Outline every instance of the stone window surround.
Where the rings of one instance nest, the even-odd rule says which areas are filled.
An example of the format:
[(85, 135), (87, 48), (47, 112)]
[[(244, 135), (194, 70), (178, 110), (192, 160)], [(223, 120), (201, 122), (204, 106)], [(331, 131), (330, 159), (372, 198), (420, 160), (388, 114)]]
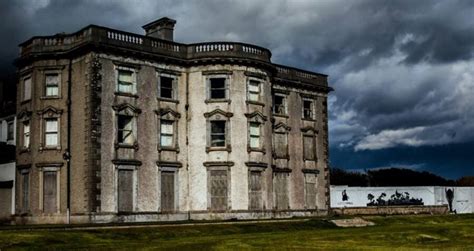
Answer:
[[(179, 135), (178, 136), (179, 131), (178, 128), (179, 120), (181, 117), (180, 113), (177, 112), (169, 108), (163, 108), (165, 109), (155, 110), (155, 112), (157, 115), (157, 128), (158, 136), (157, 149), (159, 152), (164, 151), (174, 151), (179, 153), (180, 149), (179, 148), (179, 141), (178, 143)], [(162, 120), (171, 121), (173, 122), (173, 146), (171, 147), (167, 147), (161, 146), (161, 122)]]
[[(246, 103), (249, 104), (264, 106), (265, 106), (264, 100), (263, 100), (265, 96), (264, 85), (265, 81), (261, 78), (255, 76), (255, 75), (246, 73), (247, 77), (246, 86), (247, 90), (246, 95)], [(259, 92), (259, 99), (257, 100), (250, 100), (250, 95), (249, 97), (250, 91), (250, 85), (251, 81), (258, 82)]]
[[(224, 70), (219, 70), (217, 71), (203, 71), (202, 74), (205, 79), (206, 93), (206, 98), (205, 103), (231, 103), (231, 100), (230, 95), (231, 97), (230, 88), (232, 78), (231, 78), (233, 73), (232, 71)], [(222, 99), (211, 99), (210, 95), (210, 87), (211, 89), (210, 80), (213, 78), (225, 78), (226, 97)]]
[(114, 163), (114, 172), (115, 170), (114, 177), (114, 188), (115, 210), (113, 210), (117, 213), (121, 213), (123, 212), (119, 212), (119, 200), (118, 202), (119, 191), (118, 182), (119, 170), (128, 170), (133, 171), (133, 175), (132, 196), (133, 196), (132, 203), (132, 210), (133, 212), (137, 211), (137, 204), (138, 180), (138, 162), (136, 166), (131, 161), (130, 164), (126, 163), (118, 163), (121, 161), (118, 161)]
[[(234, 114), (230, 112), (226, 112), (220, 109), (216, 109), (211, 112), (204, 113), (204, 117), (206, 118), (206, 129), (207, 133), (206, 142), (206, 151), (207, 153), (211, 151), (225, 151), (230, 152), (232, 151), (231, 144), (231, 132), (230, 134), (231, 126), (230, 119), (233, 115)], [(226, 143), (224, 147), (215, 147), (211, 146), (211, 121), (225, 121), (226, 126), (225, 131), (225, 141)]]
[[(181, 72), (174, 71), (170, 70), (157, 68), (156, 70), (157, 82), (157, 100), (162, 101), (172, 102), (175, 103), (179, 103), (179, 98), (178, 100), (179, 94), (179, 77), (181, 74)], [(161, 88), (161, 76), (166, 77), (172, 78), (173, 80), (173, 84), (172, 89), (173, 87), (172, 94), (172, 98), (164, 98), (160, 96)]]
[(182, 166), (181, 162), (158, 161), (157, 161), (156, 163), (157, 165), (157, 199), (158, 197), (157, 206), (157, 211), (160, 212), (162, 211), (161, 206), (161, 172), (165, 171), (166, 172), (174, 172), (174, 211), (179, 211), (179, 170)]
[[(301, 101), (302, 107), (302, 114), (301, 116), (302, 120), (315, 121), (316, 119), (316, 110), (315, 105), (316, 107), (316, 102), (312, 99), (304, 97), (302, 97), (302, 103)], [(310, 109), (311, 115), (309, 118), (305, 117), (304, 112), (305, 109), (304, 104), (305, 101), (309, 101), (310, 103)]]
[(60, 213), (61, 207), (60, 199), (61, 197), (61, 191), (60, 187), (61, 181), (61, 167), (62, 167), (64, 163), (60, 162), (46, 162), (42, 163), (37, 163), (36, 166), (39, 170), (39, 208), (42, 213), (44, 210), (44, 206), (43, 202), (44, 198), (44, 194), (43, 187), (44, 187), (43, 180), (43, 173), (47, 171), (51, 171), (56, 172), (56, 200), (57, 206), (56, 204), (57, 212), (55, 213)]
[(206, 167), (207, 173), (207, 210), (211, 212), (219, 212), (221, 211), (212, 210), (211, 207), (211, 178), (210, 180), (212, 170), (219, 170), (226, 171), (227, 173), (227, 210), (224, 211), (230, 211), (231, 209), (231, 193), (231, 183), (231, 167), (234, 166), (234, 162), (230, 161), (207, 161), (209, 162), (205, 162), (202, 164)]
[[(140, 113), (141, 115), (141, 109), (127, 103), (121, 103), (123, 104), (111, 106), (114, 111), (114, 133), (115, 137), (114, 142), (115, 148), (134, 148), (137, 152), (138, 148), (138, 129), (137, 131), (138, 119)], [(120, 143), (118, 141), (118, 116), (120, 115), (131, 116), (133, 117), (132, 127), (132, 131), (134, 138), (134, 143), (132, 144)]]
[[(20, 144), (17, 147), (19, 148), (19, 152), (20, 154), (24, 152), (29, 152), (31, 147), (32, 141), (32, 128), (32, 112), (25, 109), (26, 110), (21, 111), (17, 116), (17, 124), (18, 122), (21, 126), (22, 124), (19, 135), (21, 135), (21, 137), (16, 141)], [(24, 131), (24, 126), (22, 126), (26, 123), (28, 123), (30, 127), (29, 138), (29, 144), (26, 148), (25, 144), (24, 139), (25, 132)]]
[[(57, 109), (51, 106), (49, 106), (41, 110), (40, 109), (37, 113), (41, 122), (40, 125), (40, 140), (39, 151), (50, 150), (61, 150), (61, 116), (63, 112), (63, 110), (61, 109)], [(45, 135), (46, 126), (46, 120), (48, 119), (52, 119), (54, 118), (58, 119), (57, 120), (57, 145), (55, 146), (46, 146), (46, 138), (45, 140), (46, 134)], [(31, 124), (31, 119), (30, 122)], [(31, 131), (31, 126), (30, 129)]]
[[(247, 126), (248, 124), (248, 131), (247, 129), (248, 134), (247, 141), (247, 152), (253, 152), (251, 151), (266, 153), (265, 144), (264, 140), (266, 135), (265, 136), (265, 131), (264, 129), (267, 119), (268, 118), (261, 113), (257, 111), (256, 112), (250, 113), (246, 113), (245, 116), (247, 117), (248, 121)], [(256, 148), (250, 146), (250, 124), (252, 123), (258, 123), (260, 126), (260, 146)]]
[[(319, 131), (314, 128), (315, 127), (308, 126), (301, 129), (303, 140), (303, 160), (306, 161), (313, 161), (317, 162), (318, 161), (317, 150), (317, 139)], [(313, 137), (314, 143), (313, 147), (314, 153), (314, 159), (306, 159), (305, 152), (304, 136), (305, 137)]]

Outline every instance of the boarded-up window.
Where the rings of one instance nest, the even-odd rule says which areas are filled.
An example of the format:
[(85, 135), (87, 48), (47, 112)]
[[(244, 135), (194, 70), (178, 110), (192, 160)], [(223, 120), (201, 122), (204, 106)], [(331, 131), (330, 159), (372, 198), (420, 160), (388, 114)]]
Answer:
[(277, 210), (285, 210), (289, 209), (289, 205), (288, 184), (288, 174), (286, 173), (275, 173), (274, 176), (274, 180), (275, 202), (275, 206)]
[(44, 172), (43, 173), (43, 209), (45, 213), (55, 213), (58, 211), (57, 204), (57, 172), (55, 171), (46, 171)]
[(259, 148), (261, 147), (260, 138), (261, 131), (260, 128), (260, 123), (252, 122), (250, 122), (249, 127), (249, 135), (250, 147), (253, 148)]
[(260, 82), (254, 80), (250, 80), (248, 84), (248, 99), (251, 101), (260, 101)]
[(274, 150), (276, 157), (281, 158), (286, 158), (287, 156), (287, 134), (285, 133), (275, 133), (274, 136)]
[(119, 170), (118, 175), (118, 211), (121, 212), (129, 212), (133, 211), (133, 170)]
[(27, 212), (29, 209), (29, 173), (24, 173), (21, 175), (22, 179), (22, 208), (23, 212)]
[(211, 206), (211, 210), (219, 211), (223, 211), (227, 209), (227, 197), (228, 193), (227, 174), (227, 170), (210, 170), (210, 194)]
[(23, 100), (27, 100), (31, 99), (31, 78), (29, 77), (25, 79), (24, 78), (23, 87)]
[(316, 187), (317, 189), (316, 182), (316, 175), (314, 174), (306, 174), (305, 177), (305, 195), (306, 207), (309, 209), (315, 209), (316, 207), (316, 194), (317, 196)]
[(167, 171), (162, 171), (161, 174), (161, 210), (165, 212), (175, 211), (175, 172)]
[(308, 136), (304, 136), (303, 139), (304, 147), (303, 145), (304, 151), (304, 159), (307, 160), (314, 160), (315, 158), (315, 140), (314, 136), (310, 135)]
[(255, 210), (262, 209), (262, 191), (261, 176), (261, 172), (259, 171), (251, 171), (249, 177), (249, 208)]

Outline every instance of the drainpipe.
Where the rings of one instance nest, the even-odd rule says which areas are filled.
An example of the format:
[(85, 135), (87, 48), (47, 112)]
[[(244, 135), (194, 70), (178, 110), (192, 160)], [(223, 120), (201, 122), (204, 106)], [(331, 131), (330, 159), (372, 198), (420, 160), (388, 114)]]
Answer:
[(72, 80), (71, 82), (72, 74), (72, 59), (73, 58), (69, 59), (68, 74), (68, 79), (67, 106), (67, 147), (63, 155), (64, 160), (66, 160), (67, 164), (67, 224), (70, 224), (70, 219), (71, 215), (70, 208), (71, 187), (70, 183), (71, 179), (71, 170), (70, 172), (71, 164), (70, 162), (71, 158), (70, 150), (71, 144), (71, 100), (72, 86), (71, 88)]
[(188, 222), (191, 218), (190, 209), (190, 186), (189, 161), (189, 141), (188, 137), (189, 133), (189, 122), (188, 124), (189, 115), (188, 111), (189, 107), (189, 73), (190, 72), (186, 71), (186, 96), (185, 113), (186, 133), (185, 131), (186, 137), (186, 162), (187, 182), (187, 196), (186, 201), (187, 199), (188, 214), (187, 212), (188, 218)]

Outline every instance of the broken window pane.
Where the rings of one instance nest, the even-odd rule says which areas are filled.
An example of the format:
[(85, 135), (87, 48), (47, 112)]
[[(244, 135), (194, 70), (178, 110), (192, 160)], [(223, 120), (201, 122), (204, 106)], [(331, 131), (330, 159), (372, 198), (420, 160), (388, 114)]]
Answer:
[(118, 115), (118, 143), (131, 144), (135, 143), (134, 142), (133, 127), (133, 116), (122, 115)]
[(306, 119), (313, 119), (313, 102), (309, 100), (303, 100), (303, 118)]

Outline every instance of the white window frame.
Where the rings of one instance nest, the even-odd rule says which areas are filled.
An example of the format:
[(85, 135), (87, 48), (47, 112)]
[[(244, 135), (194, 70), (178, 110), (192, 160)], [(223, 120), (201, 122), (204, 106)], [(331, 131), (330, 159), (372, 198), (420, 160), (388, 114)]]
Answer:
[[(23, 129), (22, 127), (22, 147), (25, 149), (29, 149), (31, 144), (31, 122), (30, 120), (26, 120), (22, 122)], [(26, 130), (27, 129), (29, 130)]]
[[(40, 122), (41, 120), (40, 127), (41, 136), (40, 139), (41, 139), (40, 146), (40, 151), (45, 150), (54, 150), (52, 149), (60, 150), (61, 148), (61, 116), (63, 111), (50, 106), (43, 110), (38, 112), (38, 115), (40, 115)], [(46, 121), (49, 119), (57, 119), (57, 145), (53, 146), (54, 145), (47, 146), (46, 143)], [(31, 130), (31, 125), (30, 128)]]
[[(56, 71), (51, 71), (53, 72), (47, 71), (49, 72), (45, 72), (44, 77), (44, 97), (51, 98), (55, 98), (60, 97), (61, 76), (60, 72)], [(48, 83), (48, 76), (55, 76), (57, 77), (56, 81), (57, 79), (56, 85), (52, 85)], [(48, 88), (51, 87), (55, 87), (56, 89), (57, 94), (53, 95), (48, 94)]]
[[(22, 101), (28, 101), (32, 99), (33, 84), (32, 77), (31, 75), (28, 75), (22, 78)], [(26, 84), (29, 83), (28, 85)]]
[[(230, 119), (233, 115), (233, 114), (229, 112), (225, 112), (219, 109), (217, 109), (212, 112), (203, 114), (206, 118), (207, 126), (207, 137), (206, 152), (213, 151), (226, 151), (230, 152), (231, 150), (231, 126)], [(221, 121), (225, 123), (225, 142), (224, 146), (212, 146), (212, 131), (211, 133), (212, 127), (211, 122), (215, 122), (213, 121)]]
[[(247, 101), (252, 102), (262, 102), (263, 92), (263, 83), (261, 80), (254, 78), (248, 78), (247, 85)], [(258, 90), (258, 92), (252, 91), (251, 88), (252, 83), (256, 83)], [(255, 100), (254, 100), (251, 98), (251, 94), (257, 95), (257, 99)]]
[[(180, 152), (179, 151), (178, 136), (179, 131), (178, 128), (179, 123), (179, 119), (181, 116), (179, 113), (174, 111), (169, 108), (165, 108), (167, 109), (155, 110), (155, 112), (157, 115), (157, 141), (158, 151), (163, 151), (163, 150)], [(173, 131), (172, 136), (172, 145), (170, 146), (163, 146), (161, 143), (161, 132), (162, 130), (161, 125), (162, 121), (165, 121), (173, 123), (172, 124)]]

